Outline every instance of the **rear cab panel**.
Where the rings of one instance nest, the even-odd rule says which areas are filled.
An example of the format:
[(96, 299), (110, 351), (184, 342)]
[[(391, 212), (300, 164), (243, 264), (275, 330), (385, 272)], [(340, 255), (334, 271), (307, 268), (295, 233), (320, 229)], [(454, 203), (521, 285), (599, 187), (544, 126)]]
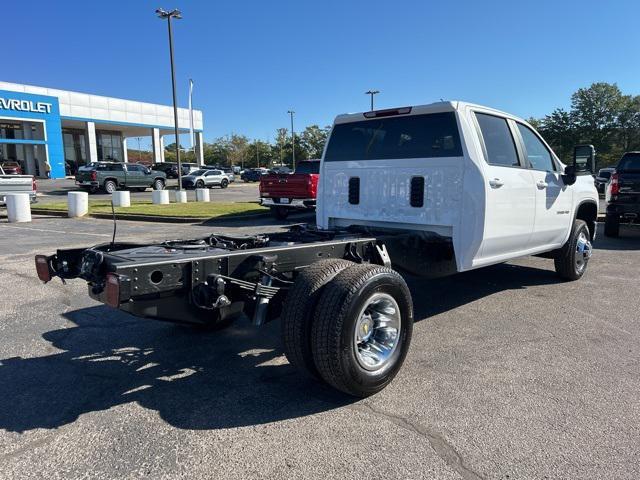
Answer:
[[(405, 114), (366, 118), (365, 114), (350, 114), (337, 117), (322, 160), (317, 217), (319, 228), (345, 227), (354, 225), (415, 232), (427, 237), (434, 235), (452, 241), (458, 271), (468, 268), (479, 246), (473, 243), (481, 237), (483, 222), (482, 215), (484, 197), (481, 190), (481, 172), (473, 162), (467, 150), (467, 137), (473, 133), (459, 115), (457, 102), (443, 102), (425, 106), (413, 107)], [(349, 194), (351, 178), (359, 178), (359, 197), (356, 204)], [(344, 145), (359, 141), (360, 145)]]

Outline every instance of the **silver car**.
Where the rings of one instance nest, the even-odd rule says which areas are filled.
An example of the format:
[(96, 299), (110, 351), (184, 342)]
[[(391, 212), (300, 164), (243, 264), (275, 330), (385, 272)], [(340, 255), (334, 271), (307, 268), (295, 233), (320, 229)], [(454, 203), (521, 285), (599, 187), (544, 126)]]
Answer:
[(182, 177), (183, 188), (210, 188), (214, 186), (219, 186), (222, 188), (226, 188), (229, 184), (229, 180), (226, 174), (220, 170), (215, 170), (201, 169), (190, 173), (189, 175)]

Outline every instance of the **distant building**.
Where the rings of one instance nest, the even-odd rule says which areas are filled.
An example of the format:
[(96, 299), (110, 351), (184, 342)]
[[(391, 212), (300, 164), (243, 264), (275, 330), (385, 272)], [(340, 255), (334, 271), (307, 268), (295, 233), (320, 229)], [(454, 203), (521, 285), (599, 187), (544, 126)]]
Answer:
[[(127, 162), (127, 138), (151, 136), (153, 148), (153, 162), (158, 163), (164, 161), (164, 135), (174, 135), (174, 123), (173, 108), (168, 106), (34, 86), (0, 82), (0, 160), (14, 160), (21, 163), (24, 173), (42, 177), (46, 177), (49, 163), (51, 179), (65, 177), (65, 169), (73, 171), (79, 166), (98, 161)], [(193, 110), (193, 118), (195, 137), (196, 153), (199, 163), (203, 165), (203, 119), (201, 110)], [(188, 109), (180, 108), (178, 112), (178, 122), (181, 134), (189, 131), (190, 122)]]

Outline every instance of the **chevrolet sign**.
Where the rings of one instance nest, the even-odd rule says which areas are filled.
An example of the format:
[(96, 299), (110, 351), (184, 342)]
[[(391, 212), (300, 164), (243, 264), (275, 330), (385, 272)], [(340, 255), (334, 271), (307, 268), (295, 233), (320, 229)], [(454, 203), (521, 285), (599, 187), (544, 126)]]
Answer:
[(0, 97), (0, 109), (21, 111), (25, 112), (40, 113), (51, 113), (52, 104), (44, 102), (35, 102), (27, 100), (7, 99)]

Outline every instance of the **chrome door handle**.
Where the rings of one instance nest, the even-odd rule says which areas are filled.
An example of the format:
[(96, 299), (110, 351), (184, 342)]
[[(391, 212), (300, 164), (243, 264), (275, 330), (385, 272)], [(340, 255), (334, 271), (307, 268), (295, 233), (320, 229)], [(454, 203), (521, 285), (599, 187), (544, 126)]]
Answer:
[(503, 186), (504, 184), (505, 183), (500, 180), (501, 179), (495, 178), (491, 180), (490, 179), (489, 183), (492, 188), (498, 188)]
[(547, 187), (548, 185), (548, 183), (543, 181), (538, 181), (536, 184), (539, 189), (543, 189)]

